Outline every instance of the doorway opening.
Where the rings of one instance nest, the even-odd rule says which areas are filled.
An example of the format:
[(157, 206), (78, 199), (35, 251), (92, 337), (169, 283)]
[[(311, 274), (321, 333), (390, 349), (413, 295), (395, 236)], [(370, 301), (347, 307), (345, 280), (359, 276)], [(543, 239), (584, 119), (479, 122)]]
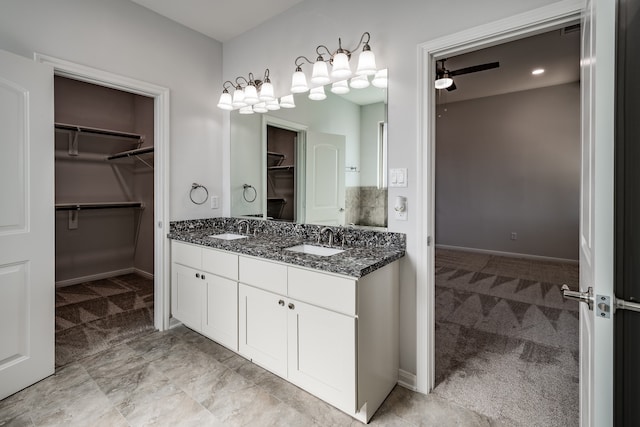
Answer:
[(267, 124), (266, 129), (267, 140), (266, 169), (267, 196), (267, 219), (289, 222), (297, 222), (297, 195), (298, 191), (296, 170), (297, 162), (297, 148), (298, 132)]
[(55, 120), (55, 240), (56, 308), (55, 312), (56, 348), (56, 367), (62, 366), (154, 329), (154, 101), (151, 97), (135, 94), (61, 76), (54, 76)]

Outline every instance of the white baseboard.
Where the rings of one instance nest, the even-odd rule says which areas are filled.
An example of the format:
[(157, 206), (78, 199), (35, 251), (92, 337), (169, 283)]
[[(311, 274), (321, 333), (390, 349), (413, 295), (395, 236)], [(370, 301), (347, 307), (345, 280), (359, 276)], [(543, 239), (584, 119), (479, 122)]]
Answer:
[(399, 385), (413, 391), (417, 391), (417, 379), (416, 375), (406, 371), (399, 369), (398, 385)]
[(139, 269), (133, 268), (128, 268), (124, 269), (116, 270), (106, 272), (74, 278), (65, 280), (59, 281), (55, 283), (55, 287), (58, 288), (73, 285), (90, 281), (99, 280), (117, 276), (127, 274), (135, 273), (139, 275), (152, 280), (154, 279), (154, 275), (145, 271)]
[(134, 268), (134, 273), (135, 273), (145, 278), (152, 280), (154, 280), (154, 274), (137, 268)]
[(535, 255), (518, 253), (507, 252), (483, 249), (462, 247), (450, 245), (446, 245), (436, 244), (435, 247), (437, 249), (444, 249), (461, 251), (478, 253), (501, 256), (507, 257), (531, 259), (532, 260), (551, 261), (576, 264), (580, 262), (577, 260), (560, 258)]

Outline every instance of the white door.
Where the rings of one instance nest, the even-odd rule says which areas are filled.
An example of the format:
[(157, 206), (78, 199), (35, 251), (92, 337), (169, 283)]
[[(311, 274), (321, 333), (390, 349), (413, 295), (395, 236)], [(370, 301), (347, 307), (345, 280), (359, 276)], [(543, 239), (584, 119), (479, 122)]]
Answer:
[(307, 132), (305, 169), (306, 173), (306, 223), (326, 225), (345, 225), (345, 136), (312, 132)]
[[(615, 39), (615, 2), (604, 0), (587, 0), (582, 25), (581, 79), (582, 91), (582, 157), (580, 241), (580, 291), (586, 293), (591, 286), (597, 304), (599, 295), (613, 296), (613, 229), (614, 149)], [(580, 304), (580, 426), (612, 426), (613, 420), (613, 319), (602, 317), (589, 309), (588, 304)]]
[(53, 71), (51, 67), (0, 50), (0, 400), (52, 374), (54, 370), (54, 158)]

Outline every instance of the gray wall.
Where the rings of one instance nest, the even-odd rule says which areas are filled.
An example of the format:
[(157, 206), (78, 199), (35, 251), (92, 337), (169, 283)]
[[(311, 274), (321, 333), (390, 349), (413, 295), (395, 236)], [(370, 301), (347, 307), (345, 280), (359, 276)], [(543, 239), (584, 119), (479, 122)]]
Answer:
[[(580, 176), (580, 102), (579, 83), (568, 84), (453, 103), (438, 107), (436, 129), (436, 244), (578, 260)], [(517, 232), (517, 240), (511, 240), (511, 232)]]
[[(153, 225), (153, 170), (138, 161), (127, 159), (105, 161), (107, 155), (135, 148), (137, 144), (133, 140), (98, 136), (82, 133), (78, 137), (78, 156), (68, 155), (68, 139), (74, 135), (66, 131), (55, 131), (55, 203), (141, 201), (145, 203), (145, 210), (122, 209), (86, 210), (77, 212), (77, 228), (69, 228), (69, 211), (56, 211), (56, 282), (67, 281), (95, 275), (114, 273), (134, 268), (152, 275), (154, 246)], [(145, 136), (144, 146), (154, 146), (153, 119), (154, 114), (153, 99), (60, 77), (55, 77), (55, 122), (137, 133)], [(147, 161), (153, 162), (153, 158), (145, 155)]]

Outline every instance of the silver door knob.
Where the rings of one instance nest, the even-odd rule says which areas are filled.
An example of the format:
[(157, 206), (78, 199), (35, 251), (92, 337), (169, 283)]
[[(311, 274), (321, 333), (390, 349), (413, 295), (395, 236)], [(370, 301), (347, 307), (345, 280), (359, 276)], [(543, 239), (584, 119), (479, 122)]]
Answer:
[(587, 292), (573, 291), (565, 284), (561, 287), (562, 294), (564, 298), (586, 303), (588, 304), (590, 310), (593, 310), (594, 297), (593, 292), (593, 288), (589, 286)]

